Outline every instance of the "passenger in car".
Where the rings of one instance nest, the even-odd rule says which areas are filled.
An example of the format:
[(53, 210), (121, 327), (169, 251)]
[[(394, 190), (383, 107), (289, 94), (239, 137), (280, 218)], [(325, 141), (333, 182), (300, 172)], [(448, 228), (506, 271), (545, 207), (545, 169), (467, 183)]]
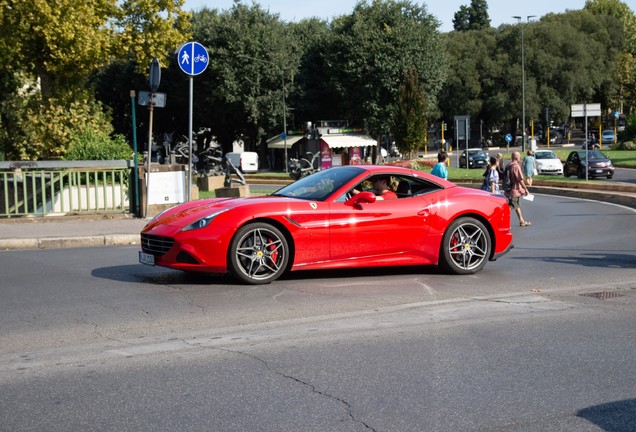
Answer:
[(376, 199), (383, 200), (398, 199), (398, 195), (389, 188), (390, 180), (390, 176), (380, 176), (372, 179), (373, 191), (376, 195)]
[[(390, 189), (389, 185), (391, 182), (390, 176), (386, 175), (387, 176), (377, 176), (371, 179), (372, 187), (371, 191), (375, 193), (377, 200), (389, 200), (398, 198), (397, 194)], [(361, 192), (356, 189), (351, 192), (355, 195)]]

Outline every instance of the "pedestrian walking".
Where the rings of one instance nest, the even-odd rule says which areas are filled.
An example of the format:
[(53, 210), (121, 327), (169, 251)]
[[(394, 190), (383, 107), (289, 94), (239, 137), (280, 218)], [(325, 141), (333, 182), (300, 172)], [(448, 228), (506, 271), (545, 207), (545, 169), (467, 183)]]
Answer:
[(519, 220), (520, 226), (525, 227), (531, 225), (531, 222), (525, 220), (523, 217), (520, 204), (520, 197), (528, 195), (528, 190), (524, 182), (520, 162), (521, 157), (520, 152), (516, 151), (511, 154), (511, 162), (506, 167), (504, 177), (504, 193), (508, 200), (509, 207), (515, 211)]
[(500, 194), (499, 182), (498, 159), (494, 156), (490, 156), (490, 165), (486, 170), (484, 174), (484, 181), (482, 187), (482, 189), (490, 192), (494, 194)]
[(534, 154), (532, 150), (527, 150), (527, 154), (524, 158), (522, 163), (523, 169), (523, 173), (525, 176), (527, 186), (532, 186), (533, 176), (537, 174), (536, 161)]

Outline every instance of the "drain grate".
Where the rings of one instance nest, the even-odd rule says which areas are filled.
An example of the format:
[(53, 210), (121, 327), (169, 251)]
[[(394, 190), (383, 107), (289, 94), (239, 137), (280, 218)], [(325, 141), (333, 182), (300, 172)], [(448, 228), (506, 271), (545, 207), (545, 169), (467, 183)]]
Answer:
[(615, 291), (607, 292), (609, 291), (600, 291), (602, 292), (597, 292), (581, 294), (583, 296), (591, 297), (596, 298), (601, 300), (605, 300), (615, 298), (622, 297), (625, 295)]

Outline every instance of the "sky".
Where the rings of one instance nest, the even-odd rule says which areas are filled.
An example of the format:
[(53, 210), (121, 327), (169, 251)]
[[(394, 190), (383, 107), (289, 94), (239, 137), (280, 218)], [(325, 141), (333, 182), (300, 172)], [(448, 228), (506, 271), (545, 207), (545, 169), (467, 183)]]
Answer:
[[(511, 16), (522, 16), (525, 22), (527, 16), (534, 15), (538, 18), (549, 13), (561, 13), (567, 10), (581, 10), (585, 5), (585, 0), (488, 0), (488, 11), (492, 26), (497, 27), (502, 24), (512, 24), (519, 22)], [(343, 15), (351, 13), (358, 0), (322, 0), (318, 2), (297, 0), (254, 0), (271, 13), (279, 14), (281, 19), (287, 21), (299, 21), (304, 18), (317, 17), (329, 20), (335, 16)], [(454, 15), (462, 5), (470, 6), (470, 0), (439, 0), (419, 1), (411, 0), (415, 3), (427, 5), (428, 12), (435, 16), (441, 23), (440, 31), (447, 32), (453, 29), (452, 21)], [(204, 6), (213, 9), (223, 10), (231, 8), (234, 0), (185, 0), (184, 9), (188, 11), (197, 10)], [(632, 11), (636, 12), (636, 0), (622, 0), (629, 6)], [(243, 0), (244, 4), (250, 5), (252, 0)]]

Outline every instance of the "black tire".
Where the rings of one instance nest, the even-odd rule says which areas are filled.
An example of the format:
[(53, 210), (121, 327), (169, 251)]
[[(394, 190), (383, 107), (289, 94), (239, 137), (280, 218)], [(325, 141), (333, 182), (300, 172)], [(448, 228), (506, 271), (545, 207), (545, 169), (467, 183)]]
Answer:
[(440, 253), (440, 265), (450, 273), (462, 275), (469, 274), (473, 274), (481, 270), (489, 259), (491, 252), (492, 244), (489, 232), (483, 224), (476, 219), (469, 217), (461, 217), (450, 224), (445, 233), (442, 241)]
[(612, 179), (613, 177), (613, 175), (609, 175), (608, 174), (607, 179)]
[(585, 173), (584, 169), (580, 168), (579, 168), (577, 172), (577, 175), (579, 179), (585, 179)]
[(228, 268), (232, 275), (244, 283), (255, 285), (269, 283), (280, 277), (286, 269), (289, 259), (290, 250), (285, 236), (275, 227), (266, 223), (253, 223), (241, 227), (236, 233), (233, 238), (228, 251)]

